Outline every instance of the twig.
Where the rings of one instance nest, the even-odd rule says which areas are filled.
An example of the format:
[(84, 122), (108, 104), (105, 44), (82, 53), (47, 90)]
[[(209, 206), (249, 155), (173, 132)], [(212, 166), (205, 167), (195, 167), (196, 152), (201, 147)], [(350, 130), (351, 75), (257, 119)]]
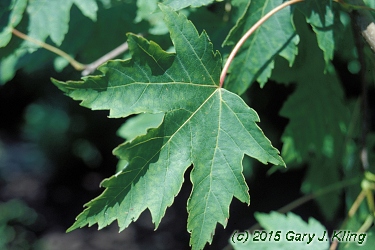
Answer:
[[(349, 211), (347, 216), (341, 227), (343, 229), (348, 220), (352, 217), (359, 207), (359, 206), (365, 197), (365, 196), (369, 197), (370, 196), (373, 203), (372, 195), (373, 195), (371, 190), (365, 190), (363, 189), (359, 195)], [(358, 230), (357, 233), (362, 233), (367, 231), (372, 225), (374, 221), (374, 214), (370, 214), (366, 217), (365, 221), (362, 225)], [(333, 250), (337, 249), (339, 243), (337, 240), (333, 240), (329, 249), (329, 250)]]
[(85, 69), (81, 72), (82, 76), (85, 76), (90, 74), (94, 72), (99, 66), (107, 61), (116, 57), (127, 50), (128, 50), (128, 44), (129, 43), (125, 42), (113, 50), (101, 57), (95, 61), (87, 65), (85, 65)]
[(38, 40), (28, 36), (25, 34), (13, 28), (12, 31), (12, 33), (22, 39), (33, 43), (39, 46), (56, 54), (64, 58), (77, 70), (83, 70), (85, 67), (85, 65), (78, 62), (73, 58), (69, 55), (63, 51), (55, 47)]
[(24, 40), (28, 41), (37, 45), (62, 57), (68, 61), (76, 70), (81, 71), (83, 76), (93, 73), (97, 68), (99, 66), (105, 62), (116, 57), (127, 50), (128, 50), (128, 43), (126, 42), (122, 44), (113, 50), (91, 63), (86, 65), (81, 63), (77, 61), (65, 52), (53, 46), (46, 43), (33, 38), (21, 32), (16, 29), (12, 29), (12, 33), (18, 37)]
[(356, 10), (355, 21), (359, 28), (362, 35), (370, 46), (373, 51), (375, 52), (375, 20), (372, 16), (370, 12), (370, 10), (375, 11), (374, 9), (369, 8), (365, 8), (365, 6), (362, 0), (353, 0), (353, 3), (357, 6), (363, 6), (363, 8), (357, 9)]
[(336, 240), (334, 240), (330, 246), (329, 250), (335, 250), (336, 249), (338, 245), (338, 241)]

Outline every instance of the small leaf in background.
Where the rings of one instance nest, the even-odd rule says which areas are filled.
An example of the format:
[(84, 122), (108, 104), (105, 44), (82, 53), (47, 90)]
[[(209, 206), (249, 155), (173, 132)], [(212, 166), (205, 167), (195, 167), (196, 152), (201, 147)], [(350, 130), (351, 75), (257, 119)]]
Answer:
[[(29, 32), (29, 36), (44, 42), (49, 36), (54, 43), (59, 46), (62, 42), (69, 28), (68, 24), (70, 19), (70, 11), (73, 3), (81, 10), (84, 15), (95, 21), (96, 19), (96, 11), (99, 9), (95, 0), (57, 0), (53, 1), (33, 0), (28, 3), (27, 10), (30, 19), (30, 23), (28, 28)], [(30, 44), (31, 47), (36, 45)]]
[(117, 135), (123, 138), (127, 141), (131, 141), (137, 137), (138, 136), (147, 134), (147, 131), (151, 128), (157, 128), (162, 122), (164, 115), (163, 113), (149, 114), (151, 113), (143, 113), (134, 117), (127, 119), (125, 123), (121, 126), (117, 132)]
[(168, 33), (168, 29), (165, 24), (163, 19), (163, 15), (158, 9), (158, 0), (138, 0), (137, 3), (137, 15), (135, 19), (136, 23), (140, 22), (144, 20), (148, 21), (150, 24), (150, 28), (148, 32), (151, 34), (158, 35), (166, 34)]
[(312, 26), (313, 30), (316, 34), (317, 39), (319, 47), (324, 53), (324, 59), (327, 64), (331, 62), (333, 58), (337, 42), (343, 39), (340, 35), (344, 27), (340, 18), (339, 7), (337, 3), (332, 4), (332, 0), (322, 0), (316, 1), (311, 0), (297, 6), (304, 14), (308, 23)]
[(363, 0), (363, 1), (367, 6), (371, 8), (375, 8), (375, 2), (371, 0)]
[(216, 0), (166, 0), (162, 3), (170, 7), (174, 10), (176, 11), (190, 6), (193, 7), (198, 7), (210, 4), (214, 2)]
[[(287, 7), (271, 17), (256, 30), (244, 44), (235, 58), (229, 70), (229, 74), (227, 78), (226, 88), (238, 94), (243, 94), (255, 80), (262, 86), (266, 83), (274, 67), (274, 58), (279, 55), (285, 58), (291, 66), (298, 51), (297, 46), (299, 38), (295, 31), (290, 7)], [(224, 45), (232, 45), (238, 42), (243, 35), (263, 16), (276, 7), (284, 2), (283, 0), (278, 0), (274, 1), (251, 1), (251, 2), (246, 12), (231, 31), (225, 41)]]
[[(231, 2), (231, 9), (234, 21), (235, 19), (236, 21), (236, 23), (242, 22), (243, 18), (246, 18), (243, 16), (247, 13), (250, 3), (251, 5), (251, 1), (245, 0), (234, 0), (232, 1)], [(235, 41), (231, 42), (233, 43), (237, 42)], [(223, 46), (225, 44), (225, 40), (224, 42)]]
[(20, 56), (24, 55), (27, 52), (23, 49), (19, 49), (15, 51), (15, 53), (10, 55), (6, 57), (1, 59), (0, 64), (0, 85), (4, 84), (8, 81), (14, 77), (15, 73), (15, 68), (16, 66)]
[(121, 160), (125, 160), (129, 163), (121, 172), (103, 181), (101, 185), (106, 188), (100, 196), (86, 204), (86, 209), (77, 217), (77, 221), (69, 230), (97, 223), (101, 229), (117, 219), (121, 231), (132, 222), (136, 220), (145, 209), (149, 209), (156, 228), (181, 188), (185, 171), (192, 165), (191, 178), (193, 189), (188, 202), (188, 230), (191, 234), (191, 244), (193, 249), (202, 249), (207, 242), (211, 243), (217, 222), (225, 226), (229, 217), (229, 206), (234, 196), (243, 202), (249, 203), (248, 189), (243, 174), (242, 161), (245, 154), (265, 163), (284, 165), (277, 149), (273, 148), (270, 142), (256, 124), (259, 120), (258, 116), (239, 96), (219, 87), (219, 77), (221, 69), (221, 58), (219, 53), (214, 51), (205, 32), (200, 35), (190, 21), (184, 16), (176, 14), (168, 7), (161, 5), (176, 53), (167, 53), (156, 44), (136, 35), (128, 34), (128, 42), (132, 59), (124, 61), (110, 61), (99, 68), (105, 75), (85, 77), (83, 82), (61, 82), (54, 80), (55, 84), (75, 100), (82, 100), (81, 104), (92, 109), (110, 109), (110, 117), (124, 117), (142, 112), (151, 113), (164, 113), (164, 120), (158, 128), (148, 130), (146, 135), (140, 136), (117, 147), (114, 152)]
[[(159, 127), (164, 117), (164, 113), (149, 114), (151, 113), (141, 113), (134, 117), (128, 118), (124, 124), (117, 130), (117, 135), (121, 137), (127, 141), (131, 141), (138, 136), (145, 135), (149, 129)], [(128, 165), (128, 161), (124, 160), (119, 160), (116, 170), (117, 169), (116, 173), (121, 171)]]
[[(268, 214), (262, 213), (255, 213), (255, 217), (268, 236), (265, 241), (259, 240), (258, 242), (253, 240), (254, 235), (253, 233), (246, 242), (231, 243), (235, 250), (244, 250), (257, 249), (268, 250), (279, 249), (283, 250), (298, 249), (329, 249), (329, 244), (327, 232), (324, 226), (319, 222), (313, 218), (309, 218), (308, 222), (303, 221), (300, 216), (290, 212), (285, 215), (277, 212), (272, 212)], [(274, 236), (278, 230), (279, 232), (280, 239), (271, 238), (269, 241), (269, 234), (272, 230)], [(303, 238), (303, 241), (296, 240), (297, 234), (310, 234), (310, 240), (307, 235)], [(318, 239), (323, 237), (324, 233), (326, 233), (326, 238), (320, 242)]]
[[(0, 23), (4, 22), (8, 24), (4, 26), (3, 30), (0, 30), (0, 48), (4, 47), (8, 44), (11, 39), (12, 35), (12, 28), (16, 27), (20, 22), (22, 20), (23, 14), (26, 8), (27, 2), (27, 0), (16, 0), (11, 2), (9, 6), (4, 6), (0, 5), (1, 8), (0, 13)], [(2, 24), (0, 27), (3, 26)]]
[(95, 22), (97, 20), (97, 16), (98, 6), (96, 0), (72, 0), (75, 5), (79, 8), (83, 15), (89, 18), (93, 21)]

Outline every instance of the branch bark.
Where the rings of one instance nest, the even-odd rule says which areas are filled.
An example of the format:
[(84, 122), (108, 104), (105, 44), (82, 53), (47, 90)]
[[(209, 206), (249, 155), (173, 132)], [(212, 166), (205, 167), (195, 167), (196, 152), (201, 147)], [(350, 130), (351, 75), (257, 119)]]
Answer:
[[(354, 13), (354, 15), (355, 21), (362, 35), (373, 51), (375, 52), (375, 19), (372, 15), (369, 10), (365, 9), (357, 9)], [(362, 0), (352, 0), (352, 4), (359, 6), (365, 6), (365, 5)]]
[(129, 43), (125, 42), (113, 50), (101, 57), (95, 61), (87, 65), (85, 65), (85, 67), (81, 74), (84, 76), (88, 75), (94, 72), (99, 66), (107, 61), (116, 57), (121, 54), (127, 50), (128, 50), (128, 44)]

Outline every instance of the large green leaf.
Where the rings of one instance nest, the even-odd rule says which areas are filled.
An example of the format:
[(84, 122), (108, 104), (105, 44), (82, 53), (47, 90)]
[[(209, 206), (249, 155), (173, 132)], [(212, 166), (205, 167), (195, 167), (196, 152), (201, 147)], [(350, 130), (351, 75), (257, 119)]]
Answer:
[(242, 174), (242, 160), (245, 154), (265, 163), (284, 165), (283, 161), (256, 123), (259, 119), (255, 111), (248, 107), (240, 97), (218, 86), (222, 62), (218, 52), (214, 52), (206, 34), (199, 35), (194, 26), (182, 14), (178, 15), (168, 7), (161, 6), (177, 54), (164, 52), (157, 44), (135, 35), (129, 34), (128, 41), (132, 59), (124, 61), (111, 61), (100, 67), (104, 75), (86, 77), (83, 82), (61, 82), (54, 80), (56, 85), (74, 99), (82, 100), (81, 104), (92, 109), (110, 109), (110, 117), (122, 117), (143, 112), (150, 113), (164, 112), (164, 120), (158, 128), (148, 130), (147, 134), (121, 145), (114, 150), (115, 155), (129, 163), (125, 169), (101, 183), (106, 189), (100, 196), (86, 204), (86, 209), (77, 217), (77, 221), (69, 230), (97, 223), (101, 229), (117, 219), (121, 231), (125, 228), (146, 209), (150, 210), (153, 222), (158, 226), (168, 206), (172, 204), (181, 187), (185, 171), (193, 164), (190, 176), (193, 188), (188, 204), (188, 230), (191, 234), (191, 244), (194, 249), (202, 249), (206, 243), (211, 241), (217, 223), (226, 225), (229, 214), (229, 207), (233, 196), (244, 202), (249, 203), (248, 188)]
[[(234, 60), (230, 68), (230, 73), (226, 84), (228, 89), (236, 93), (240, 94), (244, 93), (249, 86), (255, 81), (258, 81), (262, 87), (267, 81), (274, 67), (274, 59), (278, 54), (287, 59), (290, 65), (293, 64), (295, 56), (298, 51), (297, 46), (299, 39), (295, 31), (291, 14), (291, 10), (288, 6), (271, 17), (260, 27), (252, 35), (246, 42)], [(251, 1), (246, 12), (231, 31), (224, 44), (229, 45), (237, 43), (244, 34), (263, 16), (276, 7), (284, 2), (283, 0), (270, 0), (266, 1)]]

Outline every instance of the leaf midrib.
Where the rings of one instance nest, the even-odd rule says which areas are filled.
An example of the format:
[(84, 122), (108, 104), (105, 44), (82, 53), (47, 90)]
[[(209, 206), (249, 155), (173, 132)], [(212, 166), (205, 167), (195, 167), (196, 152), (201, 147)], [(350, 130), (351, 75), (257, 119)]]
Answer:
[[(139, 170), (137, 174), (122, 190), (107, 203), (108, 204), (113, 204), (113, 201), (115, 201), (117, 197), (125, 191), (129, 185), (130, 185), (135, 182), (133, 181), (139, 177), (139, 173), (141, 173), (143, 169), (147, 166), (152, 159), (163, 150), (166, 145), (168, 145), (173, 138), (192, 118), (207, 102), (207, 101), (211, 99), (212, 96), (214, 96), (217, 90), (216, 90), (208, 97), (207, 98), (186, 120), (173, 134), (168, 137), (170, 137), (161, 147), (154, 155), (152, 155), (142, 167), (138, 168)], [(149, 140), (153, 139), (155, 138), (151, 138)], [(143, 143), (143, 142), (139, 144), (137, 145), (139, 145)]]

